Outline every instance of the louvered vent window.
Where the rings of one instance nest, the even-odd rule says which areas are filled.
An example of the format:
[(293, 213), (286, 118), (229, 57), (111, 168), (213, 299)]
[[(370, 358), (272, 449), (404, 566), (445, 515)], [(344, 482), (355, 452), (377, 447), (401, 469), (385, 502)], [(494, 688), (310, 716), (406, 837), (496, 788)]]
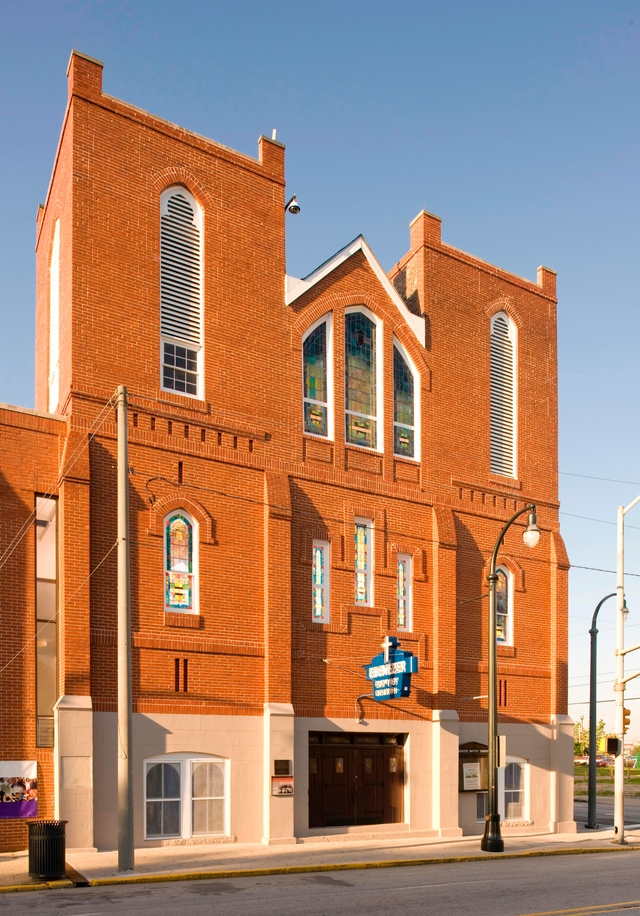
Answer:
[(516, 441), (515, 416), (515, 337), (513, 327), (506, 315), (500, 313), (492, 319), (491, 334), (490, 368), (491, 372), (490, 411), (490, 472), (513, 478), (516, 474), (515, 449)]
[(201, 367), (202, 303), (201, 259), (201, 216), (196, 202), (184, 188), (172, 188), (163, 193), (161, 211), (161, 323), (162, 345), (162, 387), (193, 396), (199, 396)]
[(60, 316), (59, 312), (60, 274), (60, 222), (58, 218), (55, 222), (50, 264), (49, 281), (49, 377), (48, 381), (49, 389), (49, 413), (55, 413), (58, 407), (59, 399), (59, 324)]

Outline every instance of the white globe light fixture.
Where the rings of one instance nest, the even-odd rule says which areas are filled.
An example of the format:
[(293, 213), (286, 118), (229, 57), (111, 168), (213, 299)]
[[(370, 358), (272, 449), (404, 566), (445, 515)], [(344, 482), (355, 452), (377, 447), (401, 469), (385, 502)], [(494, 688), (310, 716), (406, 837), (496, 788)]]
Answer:
[(529, 514), (529, 519), (528, 524), (523, 534), (523, 540), (525, 545), (529, 548), (535, 548), (539, 542), (540, 532), (537, 522), (537, 518), (535, 508)]

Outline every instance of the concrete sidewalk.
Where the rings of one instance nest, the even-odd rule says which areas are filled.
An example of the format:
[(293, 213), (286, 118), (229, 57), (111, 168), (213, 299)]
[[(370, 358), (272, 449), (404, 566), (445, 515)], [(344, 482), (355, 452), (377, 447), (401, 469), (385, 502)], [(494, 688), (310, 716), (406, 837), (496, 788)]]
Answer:
[(612, 844), (613, 830), (581, 831), (576, 834), (546, 834), (505, 837), (505, 853), (488, 855), (480, 850), (480, 836), (442, 839), (405, 837), (391, 840), (343, 840), (339, 842), (320, 842), (270, 847), (259, 844), (209, 844), (137, 849), (135, 855), (136, 868), (134, 874), (122, 875), (117, 873), (117, 851), (67, 854), (67, 862), (76, 873), (69, 872), (70, 881), (44, 883), (27, 877), (28, 861), (26, 852), (0, 855), (0, 890), (24, 890), (66, 886), (83, 879), (92, 885), (155, 881), (165, 881), (318, 871), (346, 870), (356, 868), (397, 867), (424, 864), (467, 861), (482, 858), (487, 859), (608, 852), (620, 854), (640, 852), (640, 829), (627, 834), (628, 845), (623, 847)]

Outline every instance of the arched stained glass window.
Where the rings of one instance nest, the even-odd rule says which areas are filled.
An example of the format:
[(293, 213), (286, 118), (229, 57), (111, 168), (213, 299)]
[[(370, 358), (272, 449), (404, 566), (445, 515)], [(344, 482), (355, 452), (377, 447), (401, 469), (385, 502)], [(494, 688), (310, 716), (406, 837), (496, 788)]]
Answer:
[(510, 576), (507, 570), (498, 567), (497, 572), (498, 579), (496, 585), (496, 604), (497, 642), (500, 644), (510, 644), (512, 640), (511, 628), (510, 585)]
[(194, 525), (184, 513), (175, 513), (165, 519), (165, 610), (192, 613), (197, 612), (194, 591)]
[(328, 332), (327, 321), (323, 321), (308, 334), (303, 343), (304, 407), (304, 432), (326, 437), (329, 433), (328, 390)]
[(393, 352), (394, 358), (394, 454), (410, 458), (415, 456), (414, 384), (413, 374), (407, 362), (395, 344)]
[(376, 324), (361, 312), (352, 312), (345, 315), (345, 393), (346, 415), (346, 442), (370, 448), (377, 448), (377, 401), (376, 378)]
[(513, 478), (516, 474), (516, 459), (515, 455), (516, 439), (515, 364), (515, 329), (506, 314), (500, 312), (492, 318), (491, 331), (490, 356), (490, 466), (491, 472)]

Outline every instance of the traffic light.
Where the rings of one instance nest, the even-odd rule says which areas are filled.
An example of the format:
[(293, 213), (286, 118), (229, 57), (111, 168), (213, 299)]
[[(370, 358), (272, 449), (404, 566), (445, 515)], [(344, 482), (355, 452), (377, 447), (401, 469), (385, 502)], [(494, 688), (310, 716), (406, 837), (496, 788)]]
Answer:
[(605, 740), (605, 750), (608, 755), (615, 756), (619, 756), (622, 752), (622, 743), (620, 739), (616, 737), (612, 736), (607, 736)]
[(631, 711), (627, 708), (623, 708), (623, 734), (626, 734), (630, 724), (630, 717)]

